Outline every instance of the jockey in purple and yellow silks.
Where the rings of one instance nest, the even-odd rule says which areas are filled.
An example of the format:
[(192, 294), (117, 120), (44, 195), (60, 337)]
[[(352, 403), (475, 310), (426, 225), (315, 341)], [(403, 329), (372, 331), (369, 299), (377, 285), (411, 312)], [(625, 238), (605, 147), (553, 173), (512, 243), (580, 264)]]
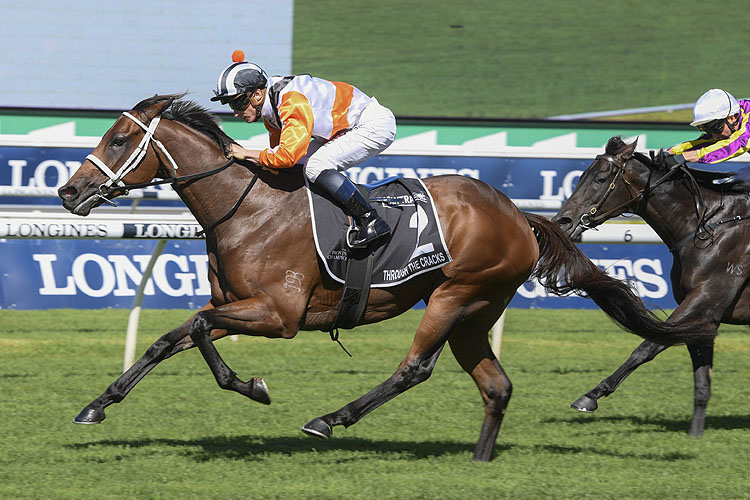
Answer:
[(235, 116), (249, 123), (262, 119), (269, 133), (270, 148), (262, 150), (248, 150), (232, 143), (232, 155), (239, 159), (250, 160), (265, 167), (276, 169), (290, 168), (298, 164), (304, 165), (303, 174), (330, 199), (355, 220), (356, 227), (348, 241), (350, 247), (364, 247), (390, 233), (390, 227), (377, 213), (355, 185), (341, 171), (360, 163), (385, 150), (395, 139), (396, 123), (392, 112), (350, 84), (330, 81), (308, 75), (293, 75), (285, 77), (268, 77), (260, 67), (244, 60), (244, 53), (238, 50), (232, 55), (233, 62), (220, 75), (213, 100), (230, 106)]
[(673, 155), (666, 158), (667, 167), (688, 162), (711, 163), (718, 163), (741, 155), (750, 149), (750, 101), (746, 100), (737, 101), (730, 93), (720, 89), (711, 89), (701, 96), (696, 103), (693, 110), (694, 119), (690, 125), (698, 128), (703, 134), (695, 140), (685, 142), (674, 146), (668, 149), (667, 153)]

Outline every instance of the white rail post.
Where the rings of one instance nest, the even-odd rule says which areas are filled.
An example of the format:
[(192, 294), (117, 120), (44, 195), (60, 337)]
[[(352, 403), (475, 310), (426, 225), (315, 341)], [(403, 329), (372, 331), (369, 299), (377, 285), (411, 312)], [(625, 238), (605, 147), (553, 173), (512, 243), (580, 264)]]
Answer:
[(133, 306), (129, 315), (126, 337), (126, 341), (124, 358), (123, 373), (131, 367), (134, 361), (139, 320), (141, 311), (145, 288), (150, 277), (154, 266), (158, 258), (166, 245), (167, 239), (160, 239), (157, 243), (154, 249), (148, 264), (143, 273), (142, 278), (133, 301)]
[(507, 309), (503, 311), (503, 312), (495, 324), (492, 328), (492, 341), (491, 346), (494, 354), (499, 361), (500, 355), (502, 339), (504, 325)]

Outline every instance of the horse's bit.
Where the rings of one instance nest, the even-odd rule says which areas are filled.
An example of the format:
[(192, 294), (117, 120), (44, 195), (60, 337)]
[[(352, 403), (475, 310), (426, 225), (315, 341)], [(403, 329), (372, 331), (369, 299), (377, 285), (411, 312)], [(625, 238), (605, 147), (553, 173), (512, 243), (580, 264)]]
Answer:
[(127, 186), (123, 183), (122, 179), (139, 165), (145, 156), (149, 145), (151, 141), (162, 150), (170, 162), (175, 171), (179, 168), (163, 144), (153, 136), (159, 124), (161, 116), (157, 116), (152, 119), (151, 123), (147, 126), (128, 112), (121, 113), (130, 119), (146, 132), (144, 136), (139, 144), (129, 157), (123, 164), (116, 173), (101, 160), (93, 154), (89, 154), (86, 158), (92, 162), (99, 170), (110, 179), (99, 186), (96, 196), (100, 198), (105, 202), (115, 207), (115, 203), (103, 196), (108, 193), (113, 184), (118, 187), (127, 190)]

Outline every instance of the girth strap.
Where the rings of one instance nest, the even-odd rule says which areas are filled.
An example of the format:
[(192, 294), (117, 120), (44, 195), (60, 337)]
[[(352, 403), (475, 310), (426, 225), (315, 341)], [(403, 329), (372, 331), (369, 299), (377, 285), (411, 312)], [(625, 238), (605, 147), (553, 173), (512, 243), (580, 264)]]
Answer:
[(349, 249), (348, 256), (346, 277), (344, 287), (335, 318), (329, 332), (331, 339), (339, 343), (343, 350), (351, 357), (349, 353), (339, 340), (338, 328), (350, 329), (355, 327), (363, 316), (369, 297), (374, 255), (369, 248), (356, 248)]
[[(344, 347), (339, 340), (338, 328), (350, 329), (355, 327), (361, 319), (365, 311), (369, 297), (374, 257), (374, 249), (371, 245), (364, 248), (348, 248), (347, 255), (347, 268), (343, 292), (337, 309), (337, 313), (329, 332), (332, 340), (338, 342), (344, 351), (351, 357), (350, 353)], [(367, 189), (358, 186), (364, 196), (368, 197)]]
[(332, 329), (340, 328), (351, 329), (359, 322), (365, 310), (369, 296), (373, 261), (373, 252), (367, 248), (350, 250), (348, 257), (346, 280), (335, 320)]

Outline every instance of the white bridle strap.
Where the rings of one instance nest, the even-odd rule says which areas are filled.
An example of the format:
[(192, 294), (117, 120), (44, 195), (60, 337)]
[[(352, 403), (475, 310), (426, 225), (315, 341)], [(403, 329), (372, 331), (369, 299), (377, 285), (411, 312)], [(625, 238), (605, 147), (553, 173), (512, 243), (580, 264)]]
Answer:
[(147, 126), (128, 112), (123, 112), (123, 115), (129, 118), (145, 131), (144, 136), (137, 147), (115, 174), (104, 162), (91, 153), (87, 157), (96, 167), (110, 179), (101, 186), (108, 187), (115, 185), (124, 187), (123, 178), (137, 167), (146, 155), (149, 144), (151, 140), (164, 152), (175, 171), (179, 168), (176, 163), (165, 147), (161, 142), (154, 138), (154, 134), (161, 118), (160, 116), (155, 117), (148, 126)]
[(152, 123), (148, 128), (128, 112), (123, 112), (123, 115), (127, 116), (137, 124), (149, 135), (154, 142), (162, 151), (166, 155), (172, 166), (174, 170), (178, 170), (178, 166), (164, 145), (160, 141), (155, 138), (155, 132), (161, 117), (156, 117)]
[[(101, 170), (104, 174), (108, 176), (110, 180), (107, 184), (108, 186), (115, 182), (116, 182), (117, 176), (109, 169), (110, 168), (95, 156), (92, 154), (90, 154), (85, 158), (90, 161)], [(120, 181), (118, 185), (123, 185)]]

